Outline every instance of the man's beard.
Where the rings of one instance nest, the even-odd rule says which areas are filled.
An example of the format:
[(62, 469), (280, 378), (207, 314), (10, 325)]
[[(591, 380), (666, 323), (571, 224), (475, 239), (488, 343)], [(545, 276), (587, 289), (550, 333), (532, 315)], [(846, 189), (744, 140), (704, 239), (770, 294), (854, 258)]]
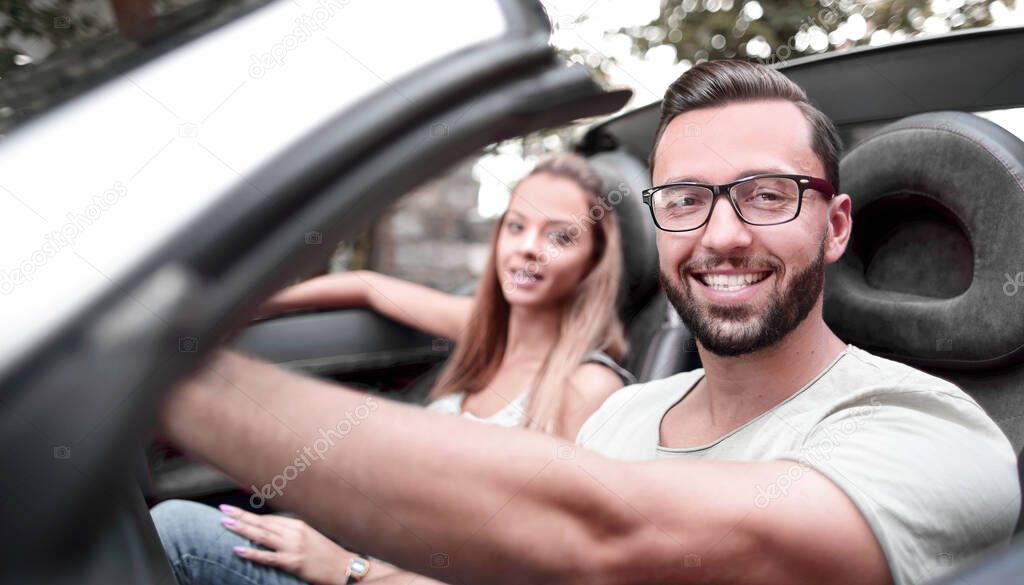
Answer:
[(660, 271), (659, 275), (662, 286), (681, 319), (704, 348), (714, 354), (725, 357), (734, 357), (757, 351), (777, 343), (798, 326), (807, 316), (821, 293), (824, 283), (824, 262), (825, 240), (823, 239), (816, 258), (804, 269), (795, 273), (788, 287), (777, 294), (772, 294), (767, 308), (757, 316), (750, 307), (742, 305), (698, 304), (692, 289), (696, 284), (679, 288)]

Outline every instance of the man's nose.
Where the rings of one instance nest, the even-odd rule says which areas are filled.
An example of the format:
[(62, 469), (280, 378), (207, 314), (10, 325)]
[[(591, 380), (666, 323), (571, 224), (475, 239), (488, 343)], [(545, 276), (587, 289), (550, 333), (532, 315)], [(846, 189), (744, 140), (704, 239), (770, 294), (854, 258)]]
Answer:
[(710, 218), (702, 229), (701, 244), (706, 248), (723, 254), (733, 250), (747, 247), (751, 244), (752, 236), (749, 224), (742, 221), (733, 207), (727, 197), (720, 197), (716, 201)]

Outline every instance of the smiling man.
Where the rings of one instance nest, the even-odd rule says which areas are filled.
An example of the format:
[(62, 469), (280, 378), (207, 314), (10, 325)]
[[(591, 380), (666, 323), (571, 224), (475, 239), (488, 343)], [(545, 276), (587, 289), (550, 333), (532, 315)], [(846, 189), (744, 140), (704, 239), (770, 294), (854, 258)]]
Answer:
[[(696, 337), (704, 368), (618, 391), (582, 426), (576, 445), (517, 429), (497, 429), (400, 405), (382, 404), (317, 463), (291, 481), (278, 502), (331, 531), (351, 547), (449, 583), (921, 583), (1009, 539), (1021, 504), (1013, 452), (1005, 436), (970, 397), (948, 382), (843, 343), (822, 320), (824, 265), (841, 257), (851, 233), (850, 196), (837, 192), (839, 140), (832, 122), (807, 103), (802, 90), (771, 68), (735, 61), (699, 64), (678, 79), (666, 94), (651, 164), (654, 187), (643, 194), (657, 226), (662, 282), (673, 304)], [(360, 393), (293, 374), (235, 353), (224, 352), (172, 396), (163, 414), (163, 427), (183, 446), (220, 466), (246, 485), (266, 483), (323, 429), (363, 403)]]

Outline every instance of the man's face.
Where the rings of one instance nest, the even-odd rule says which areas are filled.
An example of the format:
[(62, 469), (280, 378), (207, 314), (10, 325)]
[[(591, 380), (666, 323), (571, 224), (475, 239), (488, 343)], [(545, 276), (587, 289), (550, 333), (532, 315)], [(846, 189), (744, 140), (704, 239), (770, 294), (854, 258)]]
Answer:
[[(707, 224), (690, 232), (671, 233), (658, 230), (657, 238), (660, 260), (660, 277), (666, 293), (687, 326), (705, 349), (721, 356), (738, 356), (773, 345), (799, 325), (817, 305), (814, 318), (821, 319), (819, 302), (824, 280), (824, 264), (836, 261), (845, 249), (850, 227), (849, 197), (841, 194), (830, 202), (822, 194), (807, 190), (799, 216), (792, 222), (771, 226), (752, 226), (741, 221), (727, 201), (719, 199)], [(811, 126), (800, 110), (787, 100), (736, 103), (679, 114), (667, 127), (657, 147), (652, 171), (653, 185), (686, 180), (714, 184), (724, 184), (753, 174), (780, 173), (825, 177), (824, 166), (812, 149)]]

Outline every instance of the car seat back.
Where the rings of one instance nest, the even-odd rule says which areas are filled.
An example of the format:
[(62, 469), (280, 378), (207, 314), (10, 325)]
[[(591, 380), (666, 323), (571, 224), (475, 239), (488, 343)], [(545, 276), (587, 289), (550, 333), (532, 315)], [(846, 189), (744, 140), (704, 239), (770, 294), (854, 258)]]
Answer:
[(587, 160), (604, 177), (606, 201), (615, 208), (621, 232), (623, 261), (623, 277), (619, 297), (619, 313), (625, 327), (630, 349), (624, 366), (635, 375), (641, 368), (651, 341), (664, 323), (666, 302), (658, 281), (658, 257), (654, 228), (642, 200), (642, 190), (648, 187), (650, 180), (646, 165), (624, 151), (616, 150), (595, 154)]
[(842, 339), (871, 352), (912, 365), (953, 382), (975, 398), (1004, 431), (1018, 454), (1024, 445), (1024, 230), (1024, 143), (1000, 126), (972, 114), (945, 111), (916, 115), (888, 125), (853, 149), (840, 161), (841, 190), (852, 195), (853, 233), (844, 257), (827, 269), (824, 305), (825, 319)]

